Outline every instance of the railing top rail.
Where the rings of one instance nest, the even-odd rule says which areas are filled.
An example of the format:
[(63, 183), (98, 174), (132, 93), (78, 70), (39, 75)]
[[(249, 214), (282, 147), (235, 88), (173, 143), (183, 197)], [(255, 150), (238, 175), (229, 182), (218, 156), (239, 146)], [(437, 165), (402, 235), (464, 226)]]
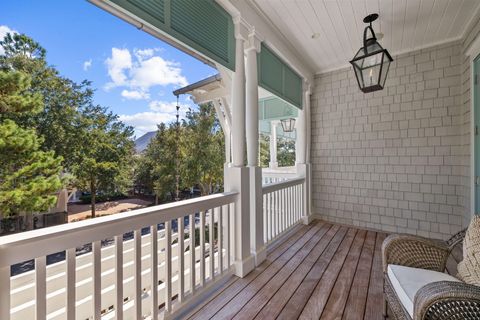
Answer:
[(299, 177), (301, 178), (296, 178), (283, 181), (262, 186), (262, 192), (263, 194), (267, 194), (273, 192), (293, 186), (301, 184), (305, 181), (305, 177)]
[(0, 268), (28, 260), (79, 246), (129, 232), (138, 229), (182, 217), (186, 215), (228, 204), (234, 202), (238, 194), (237, 192), (227, 192), (217, 194), (135, 210), (118, 214), (66, 224), (0, 237)]

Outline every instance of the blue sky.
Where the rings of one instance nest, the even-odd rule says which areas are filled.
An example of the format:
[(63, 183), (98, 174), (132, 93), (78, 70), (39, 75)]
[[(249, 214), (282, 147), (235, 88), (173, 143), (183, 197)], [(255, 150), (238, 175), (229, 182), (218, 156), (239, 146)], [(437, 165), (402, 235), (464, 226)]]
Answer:
[[(104, 11), (84, 0), (3, 0), (0, 12), (0, 38), (7, 31), (14, 31), (24, 33), (38, 41), (47, 51), (47, 61), (59, 70), (62, 75), (79, 82), (85, 79), (91, 80), (96, 91), (94, 102), (108, 107), (119, 116), (122, 121), (135, 127), (137, 137), (144, 133), (155, 129), (158, 122), (171, 122), (174, 118), (176, 97), (171, 93), (175, 89), (202, 79), (216, 73), (214, 69)], [(182, 115), (192, 102), (184, 95), (180, 100)]]

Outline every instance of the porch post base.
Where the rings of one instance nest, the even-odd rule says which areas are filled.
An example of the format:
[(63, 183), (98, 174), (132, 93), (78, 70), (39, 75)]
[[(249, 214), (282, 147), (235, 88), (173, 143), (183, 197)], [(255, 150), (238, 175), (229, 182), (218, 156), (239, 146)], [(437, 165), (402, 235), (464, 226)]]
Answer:
[(266, 246), (264, 246), (260, 248), (255, 252), (253, 252), (253, 254), (255, 258), (255, 266), (259, 266), (262, 262), (266, 260), (267, 254), (267, 250)]
[(235, 268), (235, 274), (240, 277), (243, 277), (255, 268), (255, 261), (254, 257), (251, 253), (250, 236), (250, 194), (249, 171), (248, 167), (234, 167), (227, 168), (225, 179), (225, 190), (230, 191), (239, 192), (238, 196), (235, 202), (235, 217), (233, 222), (235, 238), (234, 236)]
[(307, 216), (303, 216), (302, 218), (302, 222), (304, 225), (308, 225), (314, 220), (316, 219), (312, 216), (314, 215), (309, 215)]
[(235, 275), (242, 278), (245, 276), (255, 268), (255, 256), (251, 255), (242, 260), (237, 260), (234, 265), (235, 269)]

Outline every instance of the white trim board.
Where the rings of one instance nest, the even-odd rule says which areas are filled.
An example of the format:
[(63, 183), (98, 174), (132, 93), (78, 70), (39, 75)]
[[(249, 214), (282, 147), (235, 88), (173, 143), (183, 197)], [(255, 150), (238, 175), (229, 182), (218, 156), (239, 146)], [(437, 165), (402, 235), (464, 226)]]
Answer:
[(472, 218), (475, 214), (475, 159), (474, 155), (475, 147), (475, 138), (474, 134), (475, 128), (474, 99), (474, 61), (476, 57), (480, 55), (480, 35), (478, 35), (466, 51), (465, 55), (469, 57), (470, 79), (470, 214)]

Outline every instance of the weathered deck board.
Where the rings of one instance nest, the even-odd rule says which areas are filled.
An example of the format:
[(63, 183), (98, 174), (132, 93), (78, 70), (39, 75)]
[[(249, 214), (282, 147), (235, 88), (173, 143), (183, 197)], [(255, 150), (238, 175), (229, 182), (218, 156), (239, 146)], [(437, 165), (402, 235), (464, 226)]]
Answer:
[(304, 244), (298, 242), (291, 248), (295, 248), (290, 252), (296, 254), (288, 254), (284, 255), (278, 259), (266, 270), (244, 289), (211, 319), (230, 319), (236, 315), (244, 305), (260, 291), (262, 287), (269, 283), (270, 280), (275, 281), (276, 276), (282, 273), (282, 270), (288, 272), (298, 263), (302, 262), (315, 245), (322, 237), (327, 229), (319, 226), (315, 227), (311, 230), (316, 230), (315, 234)]
[(375, 246), (375, 251), (373, 259), (373, 264), (371, 272), (367, 299), (364, 320), (379, 320), (383, 319), (383, 307), (384, 303), (383, 296), (383, 278), (382, 255), (381, 249), (383, 241), (387, 235), (382, 233), (378, 233), (377, 236)]
[(339, 317), (343, 314), (349, 294), (358, 263), (367, 231), (362, 230), (358, 231), (347, 257), (335, 283), (335, 285), (331, 292), (328, 300), (322, 315), (322, 319), (330, 320)]
[(299, 244), (304, 242), (310, 238), (318, 229), (318, 224), (314, 223), (306, 228), (302, 228), (299, 232), (288, 239), (280, 246), (268, 255), (267, 260), (244, 278), (238, 280), (226, 289), (214, 299), (205, 305), (190, 318), (195, 319), (205, 319), (213, 317), (216, 312), (220, 310), (244, 289), (255, 279), (275, 263), (279, 264), (277, 260), (284, 256), (290, 256), (295, 253)]
[[(265, 301), (266, 305), (257, 315), (256, 319), (261, 319), (277, 317), (291, 297), (291, 296), (303, 282), (308, 274), (313, 270), (320, 259), (311, 254), (308, 261), (300, 266), (294, 273), (268, 301)], [(331, 254), (335, 250), (328, 249), (336, 244), (338, 245), (343, 238), (347, 228), (342, 229), (338, 226), (334, 226), (328, 231), (334, 233), (334, 237), (328, 243), (325, 241), (316, 246), (316, 250), (321, 251), (321, 257)]]
[[(305, 259), (298, 259), (289, 261), (290, 266), (284, 268), (267, 284), (251, 299), (235, 317), (234, 319), (252, 319), (260, 312), (265, 305), (280, 288), (282, 284), (287, 283), (289, 279), (293, 281), (296, 277), (304, 275), (310, 268), (323, 251), (335, 234), (339, 227), (329, 225), (325, 235), (323, 235), (308, 254)], [(306, 245), (303, 249), (310, 249)], [(298, 258), (301, 258), (300, 254)]]
[(190, 312), (187, 318), (196, 319), (317, 319), (381, 319), (383, 303), (383, 277), (381, 261), (381, 247), (385, 234), (321, 222), (315, 222), (308, 226), (298, 226), (290, 236), (268, 252), (267, 260), (243, 279), (235, 278), (201, 305)]
[(354, 320), (359, 318), (359, 315), (363, 316), (365, 309), (368, 291), (371, 270), (374, 251), (375, 247), (376, 233), (371, 231), (370, 230), (367, 234), (355, 275), (343, 315), (343, 319), (348, 320)]

